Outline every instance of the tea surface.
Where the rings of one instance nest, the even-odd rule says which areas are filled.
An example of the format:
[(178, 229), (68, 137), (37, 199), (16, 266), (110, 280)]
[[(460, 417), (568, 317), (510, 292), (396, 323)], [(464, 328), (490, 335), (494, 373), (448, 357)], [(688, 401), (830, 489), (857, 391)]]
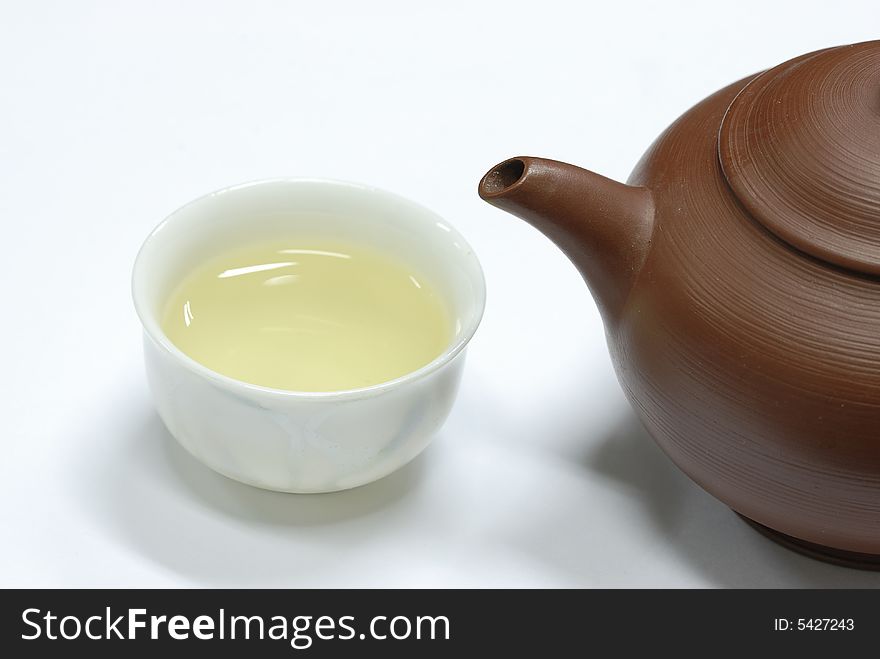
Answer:
[(187, 355), (213, 370), (241, 381), (279, 389), (320, 392), (360, 388), (391, 380), (422, 367), (442, 353), (452, 338), (451, 319), (442, 298), (416, 272), (378, 252), (363, 247), (290, 240), (233, 249), (196, 266), (174, 289), (162, 313), (162, 328), (171, 341)]

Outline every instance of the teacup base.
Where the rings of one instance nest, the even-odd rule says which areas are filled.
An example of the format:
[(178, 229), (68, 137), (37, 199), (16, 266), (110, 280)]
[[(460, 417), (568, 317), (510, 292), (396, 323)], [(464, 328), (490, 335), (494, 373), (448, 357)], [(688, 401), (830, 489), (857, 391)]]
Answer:
[(864, 570), (880, 571), (880, 555), (847, 551), (821, 545), (802, 540), (788, 535), (765, 526), (743, 515), (736, 513), (740, 518), (764, 536), (789, 549), (811, 558), (845, 567)]

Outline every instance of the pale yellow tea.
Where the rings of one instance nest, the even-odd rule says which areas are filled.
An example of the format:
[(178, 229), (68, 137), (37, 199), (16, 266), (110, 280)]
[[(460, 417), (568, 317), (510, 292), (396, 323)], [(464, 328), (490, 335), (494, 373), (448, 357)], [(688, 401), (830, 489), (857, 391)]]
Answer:
[(426, 365), (442, 353), (452, 338), (451, 319), (442, 299), (421, 276), (379, 252), (361, 247), (290, 240), (233, 249), (197, 266), (174, 290), (162, 314), (163, 331), (180, 350), (207, 367), (236, 379), (268, 387), (300, 391), (332, 391), (364, 387), (391, 380)]

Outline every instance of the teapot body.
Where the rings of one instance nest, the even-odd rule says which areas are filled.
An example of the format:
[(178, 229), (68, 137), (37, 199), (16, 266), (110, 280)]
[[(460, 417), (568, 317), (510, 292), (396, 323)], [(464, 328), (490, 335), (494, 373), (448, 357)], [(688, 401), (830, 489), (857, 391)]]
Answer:
[(718, 128), (731, 102), (749, 81), (750, 77), (726, 87), (689, 110), (656, 140), (632, 173), (629, 183), (651, 190), (654, 203), (654, 225), (644, 262), (619, 313), (606, 317), (607, 337), (620, 383), (645, 426), (672, 460), (696, 482), (743, 516), (801, 542), (845, 555), (880, 556), (880, 278), (834, 266), (792, 248), (754, 219), (739, 202), (725, 180), (718, 157)]

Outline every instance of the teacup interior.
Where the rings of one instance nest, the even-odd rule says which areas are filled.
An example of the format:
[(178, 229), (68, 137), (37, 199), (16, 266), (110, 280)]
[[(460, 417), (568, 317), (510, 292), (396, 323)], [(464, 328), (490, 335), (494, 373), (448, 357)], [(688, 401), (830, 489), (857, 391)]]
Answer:
[(164, 304), (177, 284), (198, 265), (232, 247), (302, 236), (312, 240), (360, 245), (380, 252), (421, 274), (444, 300), (453, 324), (449, 350), (470, 338), (480, 320), (485, 296), (482, 272), (474, 254), (458, 232), (437, 215), (417, 204), (383, 191), (353, 184), (316, 180), (275, 180), (242, 185), (205, 196), (181, 208), (164, 221), (146, 241), (137, 259), (133, 279), (135, 303), (147, 332), (162, 343), (168, 343), (159, 322)]

